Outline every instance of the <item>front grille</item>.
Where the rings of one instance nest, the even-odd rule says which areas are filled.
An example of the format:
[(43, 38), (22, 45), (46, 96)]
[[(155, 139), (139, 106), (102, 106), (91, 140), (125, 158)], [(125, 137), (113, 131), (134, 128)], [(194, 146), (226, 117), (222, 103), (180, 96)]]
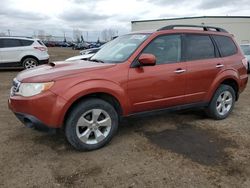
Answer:
[(13, 81), (13, 85), (11, 91), (11, 95), (15, 95), (15, 93), (19, 91), (19, 89), (21, 82), (19, 81), (15, 78)]

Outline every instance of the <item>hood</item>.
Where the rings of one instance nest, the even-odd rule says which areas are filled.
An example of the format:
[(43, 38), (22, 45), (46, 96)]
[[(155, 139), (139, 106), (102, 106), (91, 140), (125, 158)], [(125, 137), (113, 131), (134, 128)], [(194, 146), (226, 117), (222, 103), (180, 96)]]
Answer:
[(80, 61), (71, 61), (67, 62), (65, 61), (55, 62), (33, 68), (34, 69), (25, 70), (19, 73), (16, 78), (20, 81), (23, 82), (34, 82), (32, 83), (39, 82), (37, 83), (42, 82), (54, 81), (57, 79), (67, 76), (71, 75), (75, 75), (81, 73), (87, 72), (99, 69), (104, 69), (116, 66), (116, 64), (100, 63), (87, 61), (83, 61), (79, 60)]

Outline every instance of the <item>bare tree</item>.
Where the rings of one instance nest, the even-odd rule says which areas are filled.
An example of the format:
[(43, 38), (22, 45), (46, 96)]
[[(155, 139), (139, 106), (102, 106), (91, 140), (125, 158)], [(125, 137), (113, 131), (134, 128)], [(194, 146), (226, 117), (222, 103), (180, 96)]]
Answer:
[(73, 39), (79, 43), (81, 40), (82, 32), (78, 29), (73, 29)]
[(114, 36), (115, 37), (116, 36), (118, 32), (116, 32), (118, 31), (110, 28), (108, 29), (101, 30), (103, 31), (101, 32), (102, 40), (104, 40), (106, 42), (112, 40)]
[(45, 40), (46, 34), (45, 36), (45, 31), (43, 30), (38, 30), (38, 33), (37, 38), (39, 38), (41, 40)]
[(0, 36), (6, 36), (6, 33), (4, 32), (0, 32)]

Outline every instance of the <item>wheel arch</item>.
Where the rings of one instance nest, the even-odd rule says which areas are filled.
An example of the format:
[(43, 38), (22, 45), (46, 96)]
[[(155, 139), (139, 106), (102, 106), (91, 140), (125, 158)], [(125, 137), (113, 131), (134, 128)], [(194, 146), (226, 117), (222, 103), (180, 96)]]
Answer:
[(239, 86), (236, 80), (231, 78), (227, 79), (225, 79), (220, 85), (222, 84), (231, 86), (234, 90), (235, 91), (236, 101), (238, 100), (239, 94)]
[(23, 61), (28, 58), (33, 58), (38, 61), (36, 62), (39, 62), (39, 59), (36, 57), (32, 55), (27, 55), (23, 57), (22, 56), (21, 62), (23, 65)]
[(65, 122), (73, 109), (81, 102), (85, 100), (87, 100), (93, 98), (101, 99), (107, 102), (113, 106), (117, 112), (118, 113), (118, 117), (120, 117), (124, 114), (123, 109), (121, 104), (117, 98), (111, 94), (104, 92), (98, 92), (94, 93), (90, 93), (82, 96), (73, 101), (69, 107), (66, 111), (63, 118), (63, 123), (62, 127), (64, 128), (65, 124)]
[(236, 101), (238, 100), (239, 96), (239, 91), (240, 83), (237, 81), (239, 80), (238, 75), (235, 71), (231, 71), (229, 72), (225, 71), (219, 78), (215, 80), (213, 84), (211, 84), (210, 91), (208, 93), (207, 97), (206, 97), (208, 101), (211, 101), (212, 98), (217, 89), (223, 84), (231, 86), (234, 89), (236, 97)]

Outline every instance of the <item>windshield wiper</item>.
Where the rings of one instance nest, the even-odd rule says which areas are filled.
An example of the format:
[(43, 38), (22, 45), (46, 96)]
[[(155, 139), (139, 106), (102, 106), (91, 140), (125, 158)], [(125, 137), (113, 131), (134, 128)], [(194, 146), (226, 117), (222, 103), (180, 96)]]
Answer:
[(99, 63), (106, 63), (104, 61), (97, 59), (88, 59), (91, 61)]

